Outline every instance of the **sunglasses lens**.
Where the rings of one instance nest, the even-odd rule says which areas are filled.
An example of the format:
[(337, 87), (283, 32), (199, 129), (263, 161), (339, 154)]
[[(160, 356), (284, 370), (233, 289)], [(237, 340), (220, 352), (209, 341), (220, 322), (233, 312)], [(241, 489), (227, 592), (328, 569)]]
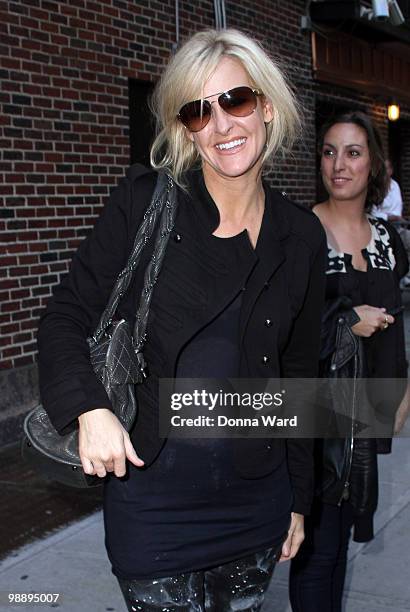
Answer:
[[(255, 109), (257, 105), (257, 95), (261, 95), (259, 92), (255, 93), (250, 87), (242, 86), (230, 90), (220, 95), (218, 99), (219, 104), (224, 111), (232, 116), (243, 117), (250, 115)], [(211, 117), (212, 111), (212, 104), (207, 100), (195, 100), (184, 105), (181, 109), (178, 115), (179, 120), (192, 132), (197, 132), (203, 129), (208, 123)]]
[(231, 115), (239, 117), (244, 117), (251, 114), (255, 109), (257, 105), (257, 96), (250, 87), (242, 87), (234, 88), (222, 94), (219, 98), (219, 103), (225, 112)]
[(211, 104), (206, 100), (203, 101), (199, 100), (195, 100), (184, 105), (181, 109), (178, 116), (180, 120), (191, 132), (195, 132), (199, 131), (205, 127), (209, 121), (211, 116)]

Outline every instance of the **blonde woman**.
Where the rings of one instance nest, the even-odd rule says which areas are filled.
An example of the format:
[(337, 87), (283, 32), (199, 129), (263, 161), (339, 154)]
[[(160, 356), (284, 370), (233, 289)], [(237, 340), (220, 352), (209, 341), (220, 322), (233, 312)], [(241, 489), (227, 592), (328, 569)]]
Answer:
[[(276, 561), (293, 559), (303, 539), (303, 518), (309, 511), (312, 495), (312, 451), (310, 441), (257, 439), (160, 439), (158, 432), (158, 383), (161, 378), (222, 378), (315, 377), (324, 282), (325, 241), (320, 223), (312, 213), (270, 189), (262, 179), (262, 172), (291, 146), (300, 124), (295, 99), (280, 70), (259, 44), (241, 32), (207, 30), (191, 37), (167, 65), (152, 102), (159, 130), (151, 152), (153, 172), (137, 180), (132, 167), (114, 192), (96, 228), (75, 256), (69, 277), (55, 292), (41, 324), (39, 337), (43, 400), (55, 425), (61, 431), (78, 419), (80, 428), (80, 452), (85, 473), (105, 478), (104, 512), (107, 549), (114, 573), (118, 578), (129, 610), (160, 611), (259, 610)], [(89, 365), (85, 340), (106, 301), (114, 280), (127, 256), (160, 168), (166, 168), (178, 185), (178, 215), (153, 296), (144, 351), (150, 375), (137, 389), (139, 409), (137, 421), (130, 435), (122, 428)], [(145, 268), (142, 264), (120, 306), (120, 315), (132, 322)], [(58, 345), (49, 339), (59, 337)]]

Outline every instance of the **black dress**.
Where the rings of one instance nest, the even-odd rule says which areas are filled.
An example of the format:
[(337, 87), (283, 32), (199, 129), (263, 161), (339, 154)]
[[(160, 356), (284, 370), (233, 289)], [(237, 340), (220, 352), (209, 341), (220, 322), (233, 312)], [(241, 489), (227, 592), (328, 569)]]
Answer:
[[(112, 475), (105, 485), (104, 510), (107, 552), (115, 575), (123, 579), (159, 578), (219, 565), (270, 547), (279, 547), (287, 532), (292, 502), (292, 494), (286, 461), (270, 474), (261, 478), (246, 480), (240, 477), (232, 463), (232, 450), (229, 439), (178, 439), (169, 437), (157, 461), (145, 470), (130, 466), (128, 477), (121, 480)], [(222, 378), (237, 377), (239, 366), (239, 324), (241, 301), (241, 293), (220, 315), (199, 333), (183, 350), (177, 365), (177, 378)]]

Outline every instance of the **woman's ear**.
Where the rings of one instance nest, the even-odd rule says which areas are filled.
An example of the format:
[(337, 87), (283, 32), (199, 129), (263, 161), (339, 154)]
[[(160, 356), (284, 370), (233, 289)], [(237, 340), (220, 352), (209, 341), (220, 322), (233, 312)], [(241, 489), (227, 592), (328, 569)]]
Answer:
[(265, 123), (270, 123), (270, 121), (272, 121), (274, 114), (273, 106), (271, 102), (268, 98), (264, 97), (262, 99), (262, 105), (264, 120)]
[(184, 130), (185, 137), (189, 140), (189, 141), (194, 142), (194, 137), (192, 132), (185, 127), (187, 126), (183, 126)]

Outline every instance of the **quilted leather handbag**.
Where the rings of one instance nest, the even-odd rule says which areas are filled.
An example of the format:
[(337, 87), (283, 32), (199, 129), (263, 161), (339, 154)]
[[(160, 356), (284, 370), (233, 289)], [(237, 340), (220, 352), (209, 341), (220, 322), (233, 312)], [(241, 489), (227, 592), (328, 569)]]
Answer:
[[(143, 355), (143, 350), (150, 303), (154, 286), (158, 277), (170, 234), (174, 225), (177, 206), (176, 190), (172, 177), (160, 171), (151, 202), (136, 235), (131, 254), (125, 267), (119, 274), (106, 307), (93, 335), (87, 339), (90, 349), (90, 359), (97, 378), (102, 382), (112, 404), (114, 412), (126, 430), (130, 431), (136, 416), (137, 408), (134, 385), (142, 382), (147, 375), (147, 370)], [(91, 476), (84, 473), (79, 455), (78, 428), (62, 437), (54, 428), (44, 407), (40, 404), (26, 416), (23, 427), (22, 456), (35, 468), (50, 479), (74, 487), (86, 487), (100, 485), (103, 480), (96, 476)], [(134, 271), (140, 260), (142, 251), (159, 224), (151, 258), (144, 275), (144, 283), (133, 331), (125, 320), (115, 320), (115, 314), (120, 300), (129, 287)]]

